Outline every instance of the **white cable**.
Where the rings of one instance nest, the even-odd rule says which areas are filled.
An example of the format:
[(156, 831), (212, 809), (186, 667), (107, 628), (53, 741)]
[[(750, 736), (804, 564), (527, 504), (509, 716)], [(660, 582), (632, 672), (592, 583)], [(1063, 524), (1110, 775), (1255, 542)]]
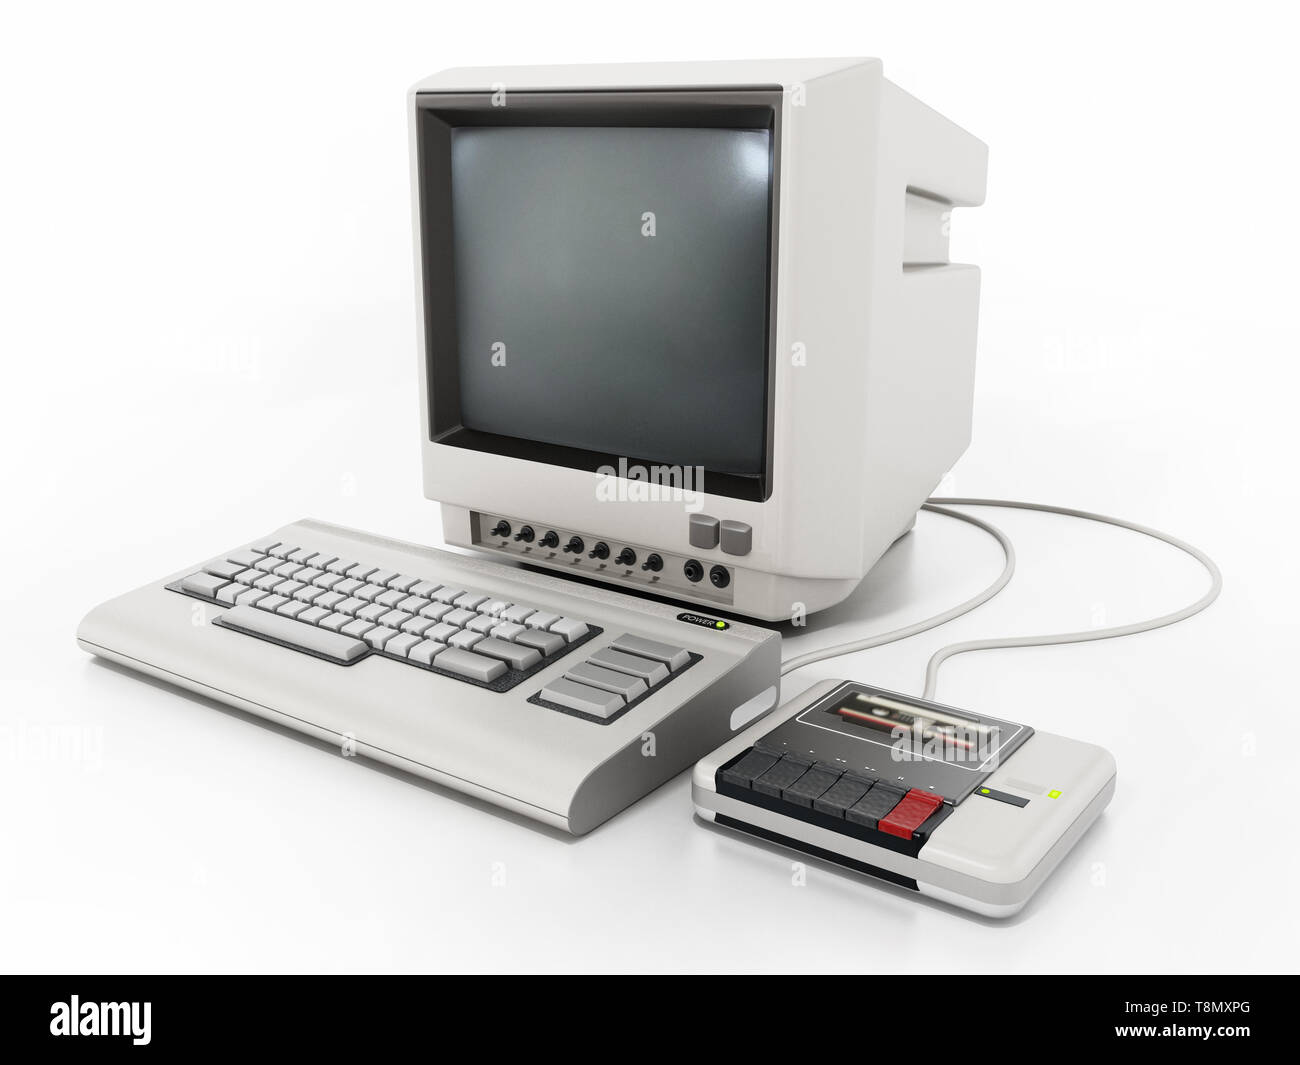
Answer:
[(1003, 550), (1005, 562), (1003, 570), (995, 581), (977, 595), (957, 606), (914, 624), (878, 635), (823, 649), (809, 652), (782, 663), (781, 675), (818, 661), (876, 647), (907, 638), (946, 623), (969, 612), (997, 595), (1011, 579), (1015, 568), (1015, 552), (1011, 541), (999, 528), (976, 517), (927, 503), (922, 509), (954, 518), (980, 528), (996, 539)]
[(1198, 561), (1211, 576), (1210, 587), (1198, 600), (1176, 611), (1147, 620), (1120, 626), (1044, 635), (999, 638), (955, 643), (942, 648), (933, 655), (928, 663), (923, 698), (933, 698), (937, 685), (938, 672), (944, 662), (955, 655), (980, 650), (1077, 643), (1120, 637), (1153, 630), (1180, 622), (1200, 612), (1214, 602), (1222, 589), (1222, 576), (1218, 567), (1210, 557), (1194, 546), (1171, 535), (1137, 523), (1088, 511), (1042, 504), (996, 499), (964, 498), (937, 498), (935, 502), (950, 505), (969, 505), (999, 507), (1050, 513), (1107, 524), (1155, 538), (1184, 552)]
[(937, 684), (938, 671), (948, 658), (970, 651), (1083, 642), (1124, 636), (1164, 627), (1186, 619), (1205, 609), (1219, 596), (1223, 577), (1214, 561), (1197, 548), (1173, 536), (1136, 523), (1088, 511), (1042, 504), (999, 499), (934, 497), (921, 508), (958, 519), (980, 528), (995, 538), (1003, 549), (1005, 560), (1003, 571), (995, 581), (974, 597), (955, 607), (917, 623), (875, 636), (803, 654), (782, 664), (781, 675), (818, 661), (880, 646), (910, 637), (960, 617), (996, 596), (1010, 580), (1015, 568), (1014, 548), (1007, 536), (998, 528), (973, 516), (946, 509), (950, 506), (965, 505), (998, 507), (1050, 513), (1108, 524), (1155, 538), (1189, 554), (1204, 566), (1211, 578), (1211, 586), (1201, 598), (1178, 611), (1137, 623), (1100, 629), (1035, 636), (1011, 637), (955, 643), (941, 648), (929, 659), (923, 698), (933, 698)]

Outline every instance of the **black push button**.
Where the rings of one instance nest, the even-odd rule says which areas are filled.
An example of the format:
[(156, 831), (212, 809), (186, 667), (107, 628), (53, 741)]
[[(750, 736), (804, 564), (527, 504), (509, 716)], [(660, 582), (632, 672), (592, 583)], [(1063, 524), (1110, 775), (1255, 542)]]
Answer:
[(879, 782), (846, 812), (846, 819), (869, 828), (876, 829), (881, 818), (886, 817), (903, 798), (905, 794), (903, 790)]
[(803, 774), (800, 778), (782, 792), (783, 799), (793, 804), (804, 807), (811, 807), (813, 801), (827, 791), (841, 777), (841, 772), (821, 765), (816, 765)]
[(753, 790), (778, 798), (782, 791), (801, 777), (811, 765), (810, 761), (790, 755), (786, 755), (769, 769), (753, 781), (752, 786)]
[(813, 809), (833, 817), (844, 818), (847, 810), (865, 796), (873, 783), (849, 773), (841, 777), (830, 789), (813, 801)]
[(771, 755), (752, 748), (740, 759), (722, 772), (722, 779), (728, 783), (741, 788), (749, 788), (755, 778), (763, 774), (779, 760), (780, 755)]

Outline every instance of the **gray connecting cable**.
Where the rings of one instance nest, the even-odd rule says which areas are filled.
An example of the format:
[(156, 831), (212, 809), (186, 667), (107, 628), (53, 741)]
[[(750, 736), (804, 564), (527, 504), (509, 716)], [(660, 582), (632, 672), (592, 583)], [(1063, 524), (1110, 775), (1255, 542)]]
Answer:
[(1071, 632), (969, 641), (948, 645), (936, 651), (928, 663), (923, 697), (929, 699), (935, 694), (939, 669), (946, 660), (956, 655), (973, 651), (1086, 642), (1130, 635), (1172, 625), (1199, 613), (1216, 600), (1222, 588), (1222, 574), (1211, 558), (1194, 546), (1171, 535), (1127, 520), (1078, 509), (1010, 500), (975, 498), (935, 497), (922, 508), (957, 518), (981, 528), (997, 539), (1005, 554), (1006, 563), (1000, 576), (983, 591), (965, 603), (913, 625), (876, 636), (799, 656), (782, 665), (781, 675), (814, 662), (897, 641), (941, 625), (966, 613), (997, 595), (1009, 582), (1015, 567), (1014, 550), (1007, 536), (994, 526), (968, 515), (946, 509), (950, 506), (988, 506), (1049, 513), (1107, 524), (1155, 538), (1184, 552), (1197, 560), (1211, 576), (1210, 587), (1198, 600), (1176, 611), (1150, 619), (1126, 625)]

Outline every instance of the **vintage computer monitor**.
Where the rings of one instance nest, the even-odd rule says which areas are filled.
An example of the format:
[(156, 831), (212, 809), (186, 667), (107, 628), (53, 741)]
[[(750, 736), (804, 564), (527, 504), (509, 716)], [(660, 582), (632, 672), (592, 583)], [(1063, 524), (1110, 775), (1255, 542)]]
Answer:
[(885, 79), (878, 59), (453, 69), (423, 80), (410, 91), (425, 495), (440, 502), (446, 541), (544, 568), (770, 621), (825, 608), (845, 598), (896, 538), (911, 528), (918, 508), (970, 441), (979, 269), (948, 262), (950, 209), (980, 203), (985, 195), (986, 145)]

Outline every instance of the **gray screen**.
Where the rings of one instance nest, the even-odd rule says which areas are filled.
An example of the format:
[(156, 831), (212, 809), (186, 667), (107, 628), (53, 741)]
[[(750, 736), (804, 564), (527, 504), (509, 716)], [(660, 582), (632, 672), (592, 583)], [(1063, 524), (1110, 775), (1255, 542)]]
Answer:
[(765, 396), (770, 134), (766, 130), (594, 127), (461, 127), (452, 132), (452, 193), (461, 421), (469, 429), (676, 465), (702, 466), (706, 472), (751, 476), (763, 473), (766, 417)]

